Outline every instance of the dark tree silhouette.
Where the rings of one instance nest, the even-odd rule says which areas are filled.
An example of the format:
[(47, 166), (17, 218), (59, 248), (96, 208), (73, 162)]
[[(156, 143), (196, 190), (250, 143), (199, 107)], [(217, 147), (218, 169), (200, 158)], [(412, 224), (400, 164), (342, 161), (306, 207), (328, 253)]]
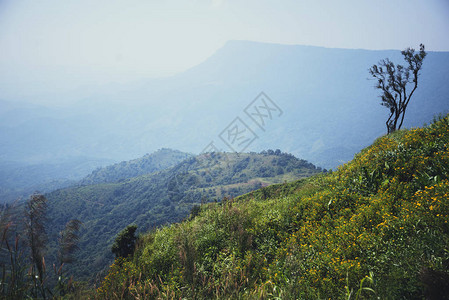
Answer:
[(47, 238), (46, 230), (44, 225), (47, 219), (46, 218), (47, 200), (43, 195), (37, 194), (32, 194), (26, 205), (25, 215), (26, 219), (25, 221), (28, 247), (30, 247), (32, 264), (31, 272), (32, 278), (35, 282), (35, 286), (40, 292), (43, 298), (46, 299), (46, 291), (44, 286), (45, 278), (45, 265), (44, 254)]
[(419, 71), (422, 67), (423, 61), (426, 55), (423, 44), (421, 44), (419, 52), (415, 52), (414, 48), (408, 48), (401, 52), (407, 64), (406, 66), (398, 64), (396, 65), (387, 58), (379, 61), (378, 65), (374, 65), (369, 69), (370, 75), (377, 80), (376, 88), (381, 89), (382, 93), (381, 97), (382, 101), (381, 104), (390, 110), (390, 115), (386, 122), (388, 134), (400, 129), (403, 123), (406, 109), (413, 94), (418, 86), (418, 81)]
[(82, 223), (78, 220), (72, 218), (66, 225), (63, 231), (60, 232), (59, 238), (59, 242), (58, 261), (61, 268), (63, 264), (71, 263), (75, 260), (73, 256), (75, 251), (79, 249), (78, 245), (79, 237), (78, 233)]
[(78, 245), (79, 237), (78, 233), (80, 228), (82, 224), (79, 220), (73, 219), (66, 223), (66, 225), (63, 231), (60, 232), (58, 242), (59, 240), (58, 263), (59, 267), (58, 268), (54, 265), (53, 265), (55, 273), (58, 277), (58, 281), (56, 286), (60, 296), (65, 296), (67, 292), (73, 290), (72, 288), (73, 276), (66, 282), (67, 279), (63, 271), (63, 266), (66, 264), (75, 262), (74, 253), (79, 249)]
[(116, 258), (121, 257), (125, 258), (133, 254), (135, 246), (136, 239), (135, 234), (136, 229), (137, 231), (137, 226), (135, 225), (128, 225), (127, 227), (120, 232), (117, 236), (113, 245), (111, 249), (111, 251), (115, 254)]

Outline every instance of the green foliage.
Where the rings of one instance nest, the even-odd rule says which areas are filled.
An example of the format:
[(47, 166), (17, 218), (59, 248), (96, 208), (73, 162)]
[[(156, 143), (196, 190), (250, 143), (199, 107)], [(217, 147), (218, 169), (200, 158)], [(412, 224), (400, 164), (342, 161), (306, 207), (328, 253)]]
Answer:
[(190, 218), (192, 219), (196, 217), (200, 212), (201, 211), (201, 207), (198, 205), (194, 205), (191, 210), (190, 213)]
[(129, 178), (151, 173), (169, 168), (192, 156), (191, 154), (180, 152), (182, 151), (167, 149), (163, 148), (151, 154), (147, 154), (140, 158), (128, 161), (126, 161), (102, 168), (98, 168), (89, 175), (84, 178), (81, 182), (82, 185), (86, 185), (115, 182)]
[[(224, 197), (234, 197), (274, 183), (279, 183), (309, 176), (321, 172), (313, 165), (288, 154), (272, 151), (274, 154), (238, 153), (208, 153), (187, 159), (169, 169), (116, 182), (74, 187), (56, 191), (47, 195), (49, 202), (49, 237), (52, 242), (52, 249), (56, 249), (56, 241), (63, 225), (74, 217), (86, 224), (80, 234), (80, 250), (77, 255), (77, 264), (70, 267), (77, 279), (92, 280), (97, 273), (107, 268), (115, 257), (110, 251), (116, 235), (129, 224), (136, 224), (141, 231), (147, 231), (160, 226), (177, 222), (187, 218), (195, 205), (199, 205), (220, 200)], [(57, 254), (50, 250), (51, 257), (57, 258)], [(283, 172), (277, 172), (278, 167)]]
[(125, 258), (133, 254), (135, 246), (136, 238), (135, 233), (137, 229), (137, 225), (129, 225), (121, 231), (117, 236), (113, 245), (112, 246), (111, 251), (115, 254), (116, 258), (120, 257)]
[(141, 237), (134, 258), (127, 261), (127, 272), (122, 271), (113, 265), (98, 292), (100, 299), (116, 293), (126, 299), (144, 298), (148, 299), (171, 298), (206, 299), (216, 298), (355, 299), (420, 299), (427, 295), (447, 295), (446, 284), (441, 284), (449, 275), (449, 147), (449, 119), (446, 117), (425, 128), (399, 131), (379, 139), (356, 156), (354, 160), (331, 173), (318, 175), (292, 183), (273, 185), (221, 203), (210, 203), (204, 206), (195, 218), (152, 231)]
[(367, 280), (368, 284), (372, 284), (374, 283), (373, 274), (371, 271), (369, 276), (365, 276), (361, 281), (360, 279), (360, 284), (355, 294), (353, 289), (351, 289), (350, 290), (348, 277), (346, 277), (346, 282), (347, 284), (345, 288), (346, 288), (346, 299), (348, 300), (353, 299), (353, 295), (354, 295), (356, 300), (360, 299), (361, 296), (364, 291), (370, 292), (375, 294), (374, 290), (364, 285)]

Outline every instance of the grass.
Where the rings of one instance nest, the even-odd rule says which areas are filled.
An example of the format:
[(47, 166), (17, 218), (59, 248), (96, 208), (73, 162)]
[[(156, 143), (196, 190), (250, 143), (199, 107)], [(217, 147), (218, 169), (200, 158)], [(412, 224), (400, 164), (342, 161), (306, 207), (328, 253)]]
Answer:
[(273, 185), (221, 203), (203, 205), (198, 216), (190, 220), (150, 232), (141, 237), (133, 259), (116, 262), (97, 291), (97, 298), (153, 299), (164, 298), (195, 298), (199, 299), (226, 298), (264, 299), (268, 298), (309, 299), (419, 299), (448, 289), (449, 268), (449, 120), (447, 116), (426, 127), (400, 131), (380, 138), (337, 171), (290, 183)]

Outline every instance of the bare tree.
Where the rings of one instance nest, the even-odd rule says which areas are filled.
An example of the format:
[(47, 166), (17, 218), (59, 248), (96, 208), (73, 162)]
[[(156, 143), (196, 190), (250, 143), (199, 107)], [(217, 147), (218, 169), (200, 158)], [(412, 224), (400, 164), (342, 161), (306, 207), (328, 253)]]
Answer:
[(408, 48), (401, 52), (407, 64), (405, 67), (399, 64), (396, 65), (387, 58), (379, 61), (378, 65), (373, 65), (369, 70), (370, 75), (377, 80), (376, 88), (381, 89), (382, 93), (381, 97), (382, 101), (381, 104), (390, 110), (390, 115), (386, 122), (388, 134), (400, 129), (403, 123), (406, 109), (413, 94), (418, 86), (418, 80), (419, 72), (422, 67), (423, 60), (427, 54), (424, 49), (424, 45), (421, 43), (419, 52), (415, 52), (414, 48)]

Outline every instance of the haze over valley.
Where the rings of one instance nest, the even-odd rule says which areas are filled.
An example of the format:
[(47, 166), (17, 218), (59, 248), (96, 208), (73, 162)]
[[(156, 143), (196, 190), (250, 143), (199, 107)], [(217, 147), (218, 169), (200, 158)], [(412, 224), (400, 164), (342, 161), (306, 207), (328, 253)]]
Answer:
[(445, 0), (345, 1), (269, 0), (60, 1), (0, 0), (0, 299), (442, 299), (449, 299), (449, 38), (449, 3)]
[[(258, 137), (244, 150), (260, 152), (265, 149), (278, 148), (325, 168), (335, 168), (350, 159), (359, 151), (385, 132), (383, 120), (386, 115), (385, 109), (380, 106), (374, 80), (368, 80), (367, 70), (372, 63), (386, 57), (396, 60), (401, 60), (400, 51), (384, 51), (335, 49), (307, 46), (283, 45), (231, 40), (204, 62), (180, 74), (162, 79), (148, 80), (139, 84), (114, 86), (105, 94), (100, 93), (83, 100), (55, 108), (39, 105), (2, 101), (0, 135), (2, 140), (0, 161), (5, 177), (13, 177), (15, 182), (2, 181), (3, 195), (11, 200), (24, 185), (47, 191), (46, 185), (57, 182), (66, 185), (72, 180), (78, 180), (97, 167), (124, 160), (130, 160), (164, 147), (200, 154), (211, 141), (220, 151), (234, 151), (218, 136), (238, 116)], [(418, 89), (408, 109), (405, 127), (421, 126), (437, 114), (449, 111), (449, 104), (444, 95), (449, 94), (449, 88), (446, 83), (449, 78), (449, 52), (429, 52)], [(263, 129), (243, 111), (263, 91), (283, 112), (264, 117), (266, 123)], [(32, 178), (21, 185), (15, 177), (26, 180), (23, 174), (33, 174)], [(41, 170), (42, 174), (32, 173), (32, 168)]]

